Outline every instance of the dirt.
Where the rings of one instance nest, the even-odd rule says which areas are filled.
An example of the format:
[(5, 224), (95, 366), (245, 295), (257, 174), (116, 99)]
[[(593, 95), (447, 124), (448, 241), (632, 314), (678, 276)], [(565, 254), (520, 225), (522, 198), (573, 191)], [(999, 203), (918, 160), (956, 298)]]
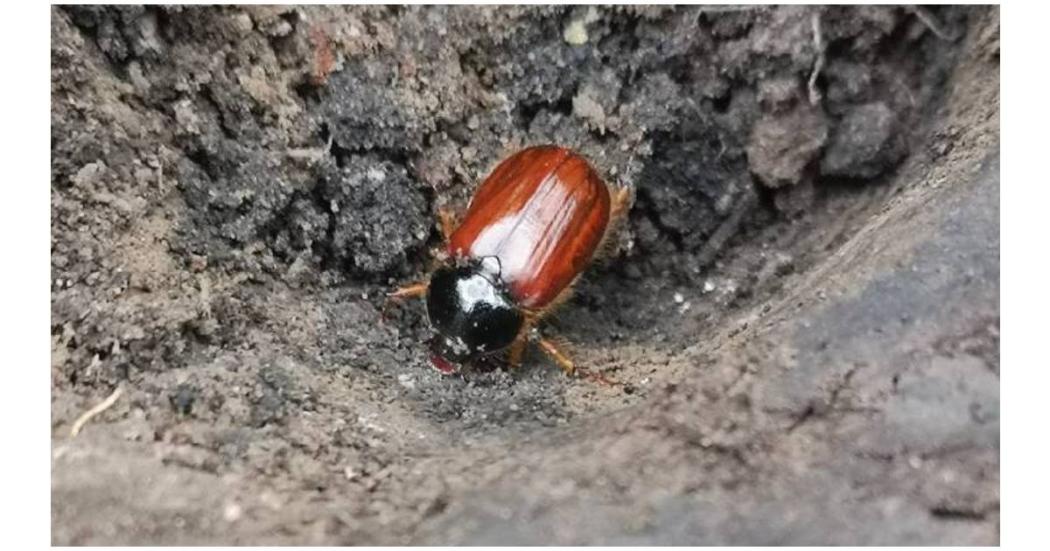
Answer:
[[(59, 544), (995, 544), (999, 542), (999, 21), (997, 8), (853, 8), (53, 7), (52, 20), (52, 542)], [(383, 309), (385, 291), (423, 277), (440, 239), (434, 216), (439, 206), (463, 207), (476, 183), (504, 156), (526, 145), (549, 142), (574, 147), (635, 198), (624, 231), (544, 329), (567, 340), (577, 363), (616, 381), (612, 386), (566, 376), (534, 350), (519, 370), (487, 365), (445, 378), (427, 367), (425, 313), (417, 302)], [(70, 439), (74, 420), (120, 387), (124, 394)]]

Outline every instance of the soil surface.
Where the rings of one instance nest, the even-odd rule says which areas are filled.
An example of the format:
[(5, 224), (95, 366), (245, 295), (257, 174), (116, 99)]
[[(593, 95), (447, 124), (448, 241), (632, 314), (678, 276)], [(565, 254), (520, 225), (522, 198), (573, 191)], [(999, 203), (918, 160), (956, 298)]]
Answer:
[[(999, 11), (983, 7), (727, 8), (63, 7), (52, 10), (52, 542), (62, 544), (998, 544), (999, 538)], [(441, 206), (463, 208), (479, 180), (502, 158), (525, 145), (554, 142), (581, 151), (610, 182), (630, 188), (634, 202), (612, 252), (593, 266), (543, 330), (566, 340), (577, 363), (616, 382), (612, 386), (567, 376), (534, 349), (519, 370), (482, 365), (447, 378), (428, 368), (426, 316), (418, 301), (383, 308), (386, 291), (423, 278), (440, 237), (434, 215)], [(75, 420), (119, 388), (119, 398), (70, 437)]]

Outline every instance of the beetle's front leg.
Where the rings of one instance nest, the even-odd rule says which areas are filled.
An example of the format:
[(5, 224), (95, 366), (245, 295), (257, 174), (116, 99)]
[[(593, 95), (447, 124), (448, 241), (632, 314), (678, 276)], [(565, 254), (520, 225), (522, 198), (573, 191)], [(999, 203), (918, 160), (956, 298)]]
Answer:
[(458, 224), (458, 216), (454, 210), (446, 206), (438, 207), (438, 220), (444, 243), (448, 243)]
[(426, 294), (429, 284), (426, 282), (421, 282), (401, 287), (394, 291), (386, 294), (381, 310), (382, 317), (387, 320), (387, 312), (391, 303), (400, 301), (409, 298), (421, 297)]
[(520, 367), (524, 351), (528, 343), (530, 335), (532, 331), (532, 322), (526, 319), (518, 335), (511, 345), (508, 356), (508, 363), (511, 368), (516, 368)]
[(392, 299), (397, 300), (407, 298), (413, 298), (425, 295), (428, 288), (428, 283), (422, 282), (401, 287), (394, 291), (386, 295), (388, 299)]

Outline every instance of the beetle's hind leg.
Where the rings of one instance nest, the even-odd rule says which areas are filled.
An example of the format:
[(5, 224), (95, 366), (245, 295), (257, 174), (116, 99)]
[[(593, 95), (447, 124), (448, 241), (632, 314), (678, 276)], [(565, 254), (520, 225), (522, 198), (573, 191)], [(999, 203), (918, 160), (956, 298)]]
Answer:
[(521, 330), (509, 349), (508, 360), (510, 367), (515, 368), (519, 367), (526, 346), (530, 340), (534, 340), (540, 347), (566, 374), (571, 376), (575, 371), (575, 364), (560, 349), (553, 339), (549, 339), (542, 336), (536, 327), (541, 318), (549, 312), (545, 311), (527, 313)]
[(575, 363), (564, 353), (559, 349), (559, 345), (552, 340), (540, 336), (536, 341), (545, 354), (547, 354), (567, 375), (572, 376), (576, 371)]
[(627, 186), (616, 186), (614, 190), (610, 185), (611, 199), (608, 224), (601, 241), (596, 249), (595, 258), (600, 259), (608, 259), (616, 250), (620, 235), (624, 228), (627, 213), (632, 204), (632, 192)]

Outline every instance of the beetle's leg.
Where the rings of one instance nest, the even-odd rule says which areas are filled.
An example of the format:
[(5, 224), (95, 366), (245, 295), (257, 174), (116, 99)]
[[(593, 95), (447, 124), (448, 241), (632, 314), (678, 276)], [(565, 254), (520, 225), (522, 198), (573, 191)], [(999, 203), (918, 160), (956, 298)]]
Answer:
[(535, 318), (528, 314), (517, 336), (510, 346), (508, 358), (508, 363), (512, 369), (520, 367), (523, 354), (533, 330)]
[(448, 243), (457, 225), (457, 216), (453, 210), (443, 206), (438, 208), (438, 214), (439, 226), (445, 243)]
[(551, 304), (541, 310), (531, 312), (521, 334), (526, 337), (531, 336), (545, 353), (568, 375), (572, 376), (576, 371), (576, 367), (573, 361), (565, 354), (559, 350), (559, 346), (554, 339), (545, 338), (535, 328), (541, 319), (545, 318), (557, 304), (567, 299), (571, 294), (571, 285), (560, 293)]
[(520, 367), (523, 354), (528, 341), (527, 337), (527, 333), (523, 332), (511, 345), (509, 353), (508, 362), (509, 366), (515, 369)]
[(540, 336), (537, 341), (542, 350), (568, 375), (573, 375), (576, 369), (574, 362), (558, 349), (554, 342)]
[(387, 299), (396, 299), (411, 298), (423, 296), (426, 292), (428, 287), (428, 283), (422, 282), (401, 287), (394, 291), (387, 294)]
[(609, 258), (615, 251), (615, 247), (618, 240), (616, 238), (622, 230), (626, 215), (631, 205), (631, 193), (629, 188), (625, 186), (620, 186), (611, 192), (611, 200), (608, 225), (594, 255), (595, 258)]
[(420, 297), (426, 294), (428, 287), (428, 282), (422, 282), (401, 287), (394, 291), (386, 294), (386, 296), (381, 309), (382, 317), (387, 320), (387, 313), (391, 302), (399, 301), (408, 298)]
[(620, 186), (612, 193), (609, 218), (611, 227), (618, 225), (622, 218), (626, 213), (630, 205), (630, 191), (628, 187), (624, 186)]

